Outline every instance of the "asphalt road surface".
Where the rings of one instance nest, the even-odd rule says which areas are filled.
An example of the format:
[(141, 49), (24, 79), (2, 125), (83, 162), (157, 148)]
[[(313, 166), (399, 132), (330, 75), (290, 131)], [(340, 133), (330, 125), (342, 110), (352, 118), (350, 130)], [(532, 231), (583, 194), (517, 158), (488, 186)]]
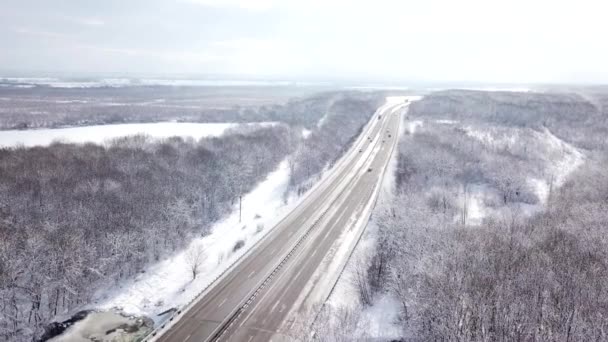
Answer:
[(310, 286), (305, 286), (353, 217), (362, 211), (368, 202), (397, 141), (402, 103), (382, 106), (376, 113), (354, 145), (333, 168), (331, 174), (313, 188), (309, 195), (264, 238), (249, 251), (247, 255), (194, 303), (174, 319), (174, 324), (160, 331), (157, 341), (169, 342), (234, 341), (282, 341), (297, 338), (292, 330), (284, 326), (288, 313), (299, 309), (293, 307), (297, 300), (310, 291)]

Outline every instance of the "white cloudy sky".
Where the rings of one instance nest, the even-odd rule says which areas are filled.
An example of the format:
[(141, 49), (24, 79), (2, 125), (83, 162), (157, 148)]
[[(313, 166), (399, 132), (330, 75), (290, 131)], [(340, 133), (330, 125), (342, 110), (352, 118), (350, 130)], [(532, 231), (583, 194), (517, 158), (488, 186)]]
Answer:
[(180, 73), (248, 75), (290, 78), (333, 78), (429, 81), (558, 82), (608, 82), (607, 7), (603, 1), (521, 0), (377, 0), (370, 1), (344, 0), (146, 0), (0, 0), (0, 70), (17, 71), (98, 72), (174, 74)]

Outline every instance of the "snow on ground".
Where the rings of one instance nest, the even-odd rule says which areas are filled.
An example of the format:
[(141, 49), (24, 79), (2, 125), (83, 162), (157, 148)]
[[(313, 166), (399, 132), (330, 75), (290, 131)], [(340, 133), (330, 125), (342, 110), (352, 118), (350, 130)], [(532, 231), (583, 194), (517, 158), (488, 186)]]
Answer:
[(433, 122), (440, 124), (444, 124), (448, 125), (457, 124), (458, 122), (459, 121), (444, 119), (439, 119), (441, 120), (436, 120)]
[[(365, 230), (352, 253), (329, 298), (325, 303), (324, 313), (330, 317), (322, 317), (328, 321), (324, 323), (329, 325), (344, 324), (337, 321), (341, 320), (340, 313), (346, 310), (359, 314), (353, 327), (351, 337), (381, 338), (385, 339), (398, 338), (402, 335), (400, 329), (395, 323), (399, 313), (399, 303), (389, 294), (381, 294), (374, 302), (372, 306), (362, 307), (358, 300), (358, 292), (355, 282), (357, 264), (370, 259), (374, 252), (378, 228), (373, 215), (368, 222), (363, 222)], [(398, 154), (396, 149), (390, 160), (379, 188), (378, 197), (374, 207), (369, 208), (374, 211), (379, 210), (390, 204), (394, 195), (395, 175)], [(410, 122), (402, 122), (397, 139), (408, 127), (403, 128)], [(344, 242), (348, 242), (348, 237), (342, 238)]]
[[(125, 313), (137, 315), (146, 315), (158, 320), (157, 314), (170, 308), (185, 305), (197, 296), (207, 285), (227, 268), (297, 205), (304, 197), (291, 197), (285, 201), (284, 195), (289, 179), (289, 168), (286, 160), (280, 164), (277, 170), (273, 172), (251, 192), (243, 197), (242, 223), (239, 223), (239, 214), (237, 205), (231, 215), (214, 225), (211, 234), (194, 240), (187, 249), (166, 260), (152, 266), (137, 277), (116, 287), (102, 292), (97, 297), (95, 308), (102, 309), (117, 309)], [(192, 280), (186, 257), (191, 250), (203, 249), (206, 258), (196, 279)], [(238, 240), (245, 240), (245, 246), (235, 253), (233, 249)]]
[[(49, 342), (80, 342), (103, 341), (125, 341), (129, 340), (126, 336), (130, 335), (137, 341), (136, 337), (143, 337), (152, 329), (148, 326), (143, 325), (143, 320), (139, 318), (126, 317), (112, 312), (96, 312), (90, 314), (83, 320), (79, 322), (67, 330), (66, 333), (49, 340)], [(109, 330), (113, 332), (108, 334)]]
[[(355, 280), (358, 264), (363, 263), (370, 259), (374, 252), (378, 228), (373, 216), (367, 224), (363, 234), (345, 267), (329, 298), (326, 302), (323, 314), (326, 322), (316, 322), (331, 326), (345, 324), (340, 320), (344, 318), (339, 314), (344, 310), (348, 310), (356, 317), (352, 329), (349, 333), (352, 338), (359, 338), (364, 337), (369, 338), (396, 339), (401, 336), (401, 330), (396, 323), (400, 308), (397, 300), (387, 293), (380, 294), (371, 306), (362, 306), (358, 301), (359, 296)], [(390, 166), (396, 158), (392, 158), (385, 178), (382, 183), (376, 208), (389, 203), (392, 196), (392, 190), (391, 185), (394, 181), (393, 177), (389, 177), (394, 166)]]
[[(539, 205), (521, 203), (517, 206), (525, 216), (529, 216), (543, 209), (547, 202), (551, 191), (563, 185), (569, 175), (577, 169), (584, 161), (584, 154), (570, 144), (558, 138), (547, 129), (540, 131), (529, 129), (519, 129), (503, 127), (489, 127), (477, 128), (470, 126), (462, 127), (468, 136), (478, 140), (490, 148), (495, 149), (506, 149), (522, 153), (521, 149), (528, 153), (535, 153), (541, 161), (541, 173), (535, 173), (531, 172), (528, 176), (528, 184), (539, 200)], [(496, 201), (496, 190), (481, 184), (476, 184), (467, 189), (467, 224), (477, 225), (482, 223), (484, 218), (491, 216), (498, 217), (498, 215), (511, 214), (485, 204), (489, 201)], [(462, 196), (459, 203), (460, 209), (464, 207), (464, 196)], [(454, 220), (460, 220), (459, 216)]]
[(546, 204), (551, 191), (556, 188), (561, 187), (566, 181), (568, 176), (584, 163), (585, 155), (573, 146), (553, 135), (546, 127), (542, 133), (538, 132), (539, 138), (546, 144), (548, 152), (546, 155), (545, 163), (547, 164), (546, 176), (543, 178), (530, 178), (529, 183), (534, 190), (543, 206)]
[(412, 120), (414, 121), (409, 121), (407, 122), (406, 131), (409, 134), (415, 134), (415, 133), (417, 129), (418, 128), (423, 126), (423, 121), (421, 120)]
[[(292, 85), (295, 83), (288, 81), (240, 80), (204, 79), (156, 79), (144, 78), (140, 79), (124, 78), (102, 78), (94, 80), (76, 81), (58, 78), (26, 77), (0, 77), (0, 81), (4, 85), (26, 85), (30, 87), (41, 85), (57, 88), (81, 88), (104, 87), (150, 86), (220, 86), (224, 87), (235, 86), (285, 86)], [(315, 86), (319, 83), (302, 83), (302, 85), (310, 84)]]
[[(155, 319), (155, 315), (168, 309), (188, 303), (218, 275), (277, 223), (283, 215), (289, 212), (294, 205), (294, 199), (285, 204), (283, 197), (289, 178), (289, 169), (287, 161), (283, 161), (277, 170), (273, 172), (251, 192), (243, 197), (242, 220), (240, 224), (238, 206), (231, 215), (213, 226), (211, 234), (194, 240), (185, 250), (151, 267), (135, 279), (107, 291), (99, 295), (97, 308), (104, 309), (117, 308), (126, 313), (140, 315), (147, 315)], [(205, 252), (205, 260), (196, 279), (192, 281), (192, 275), (188, 267), (187, 256), (189, 251), (201, 249)], [(244, 240), (245, 246), (236, 252), (232, 251), (238, 240)]]
[[(357, 264), (370, 259), (374, 252), (378, 228), (373, 216), (356, 247), (325, 306), (325, 312), (327, 316), (323, 316), (326, 325), (343, 324), (344, 314), (345, 309), (356, 315), (356, 321), (349, 332), (351, 337), (394, 339), (400, 338), (402, 333), (396, 321), (400, 308), (398, 301), (388, 293), (381, 293), (371, 306), (363, 307), (358, 301), (358, 292), (355, 281)], [(534, 138), (539, 143), (533, 147), (540, 146), (542, 155), (546, 156), (544, 163), (547, 175), (550, 174), (553, 179), (553, 186), (561, 186), (571, 172), (572, 172), (584, 162), (584, 155), (571, 145), (557, 138), (548, 130), (541, 132), (534, 131), (518, 132), (525, 136), (511, 135), (502, 130), (477, 130), (471, 127), (465, 127), (465, 132), (470, 136), (493, 148), (513, 147), (518, 138)], [(511, 208), (497, 208), (491, 204), (501, 199), (495, 189), (483, 184), (474, 184), (467, 187), (467, 224), (481, 224), (485, 217), (499, 215), (512, 215)], [(397, 158), (396, 152), (391, 159), (375, 209), (380, 210), (392, 201), (394, 185), (394, 175)], [(530, 178), (542, 204), (534, 206), (521, 203), (518, 207), (528, 214), (541, 210), (546, 201), (549, 191), (550, 178)], [(414, 134), (417, 128), (423, 125), (422, 120), (406, 121), (402, 126), (400, 134), (407, 133)], [(450, 120), (435, 120), (439, 124), (458, 124), (458, 122)]]
[(584, 161), (584, 154), (571, 145), (560, 139), (554, 135), (547, 129), (545, 128), (543, 135), (544, 140), (552, 151), (554, 151), (558, 156), (561, 155), (561, 158), (553, 159), (550, 165), (551, 172), (554, 178), (554, 184), (558, 186), (563, 185), (569, 175), (580, 166), (581, 166)]
[[(240, 224), (238, 206), (231, 215), (214, 225), (210, 235), (193, 240), (187, 249), (166, 260), (152, 266), (133, 280), (99, 294), (98, 303), (95, 307), (101, 309), (118, 309), (126, 314), (147, 315), (158, 321), (157, 314), (170, 308), (184, 305), (191, 301), (218, 275), (258, 240), (286, 214), (290, 211), (297, 201), (293, 198), (285, 204), (283, 195), (288, 184), (289, 174), (288, 163), (285, 161), (273, 172), (251, 192), (242, 198), (242, 220)], [(187, 256), (189, 251), (201, 249), (205, 252), (205, 259), (200, 269), (200, 273), (194, 281), (188, 267)], [(244, 240), (245, 246), (236, 252), (232, 251), (238, 240)]]
[[(348, 222), (342, 227), (343, 231), (332, 246), (318, 268), (308, 281), (304, 290), (295, 301), (288, 315), (286, 330), (290, 332), (295, 324), (308, 321), (312, 313), (316, 313), (319, 304), (326, 302), (346, 265), (349, 261), (351, 255), (366, 226), (375, 204), (375, 200), (380, 192), (384, 189), (379, 181), (370, 200), (366, 203), (354, 214), (350, 217)], [(372, 156), (378, 153), (382, 146), (379, 142), (382, 137), (377, 137), (373, 143), (375, 147), (371, 150), (366, 150), (367, 156), (360, 158), (356, 165), (350, 170), (353, 174), (360, 168), (366, 169), (373, 160)], [(398, 112), (403, 106), (404, 100), (398, 101), (387, 100), (386, 104), (378, 110), (383, 111), (390, 109), (392, 113)], [(329, 217), (336, 214), (335, 210), (340, 207), (344, 198), (330, 209), (334, 212)], [(364, 177), (360, 173), (357, 178)], [(396, 166), (389, 164), (388, 168)], [(390, 181), (395, 177), (388, 177)]]
[(494, 87), (465, 87), (460, 89), (471, 90), (481, 91), (492, 92), (530, 92), (534, 91), (531, 88), (527, 87), (501, 87), (498, 86)]
[(495, 127), (485, 127), (482, 129), (475, 128), (471, 126), (464, 126), (463, 128), (468, 136), (478, 140), (489, 147), (494, 148), (511, 148), (518, 140), (520, 133), (512, 129), (508, 129)]
[(311, 130), (304, 128), (302, 130), (302, 137), (305, 139), (309, 137), (312, 132)]
[[(161, 122), (159, 123), (121, 124), (100, 125), (51, 129), (13, 130), (0, 131), (0, 146), (9, 147), (23, 145), (27, 147), (48, 145), (55, 141), (60, 141), (78, 143), (84, 143), (88, 142), (97, 143), (103, 143), (109, 140), (120, 137), (139, 134), (144, 134), (156, 138), (165, 138), (173, 136), (190, 137), (197, 139), (205, 137), (215, 137), (220, 136), (225, 133), (228, 129), (237, 127), (242, 124), (232, 123), (193, 123), (171, 122)], [(272, 125), (275, 123), (270, 122), (266, 122), (259, 125)]]
[[(151, 317), (157, 324), (166, 319), (168, 315), (159, 318), (158, 314), (170, 309), (188, 304), (218, 276), (260, 239), (299, 203), (306, 195), (298, 197), (292, 196), (285, 201), (284, 195), (289, 179), (289, 169), (286, 159), (280, 165), (277, 170), (273, 172), (251, 192), (243, 197), (242, 223), (239, 223), (238, 205), (229, 216), (213, 226), (211, 234), (194, 240), (185, 250), (149, 267), (135, 278), (98, 293), (90, 307), (99, 310), (111, 310), (130, 315), (143, 315)], [(196, 280), (192, 280), (192, 275), (186, 257), (201, 248), (206, 255)], [(232, 252), (238, 240), (244, 240), (245, 246), (236, 252)], [(77, 323), (68, 332), (74, 329), (81, 329)], [(325, 177), (324, 173), (319, 177), (319, 181)]]

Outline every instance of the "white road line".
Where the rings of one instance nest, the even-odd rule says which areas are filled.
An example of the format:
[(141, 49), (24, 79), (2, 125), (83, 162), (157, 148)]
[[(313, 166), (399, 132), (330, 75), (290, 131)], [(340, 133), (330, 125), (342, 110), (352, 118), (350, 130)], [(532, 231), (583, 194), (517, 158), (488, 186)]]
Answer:
[(270, 313), (274, 312), (274, 311), (279, 304), (280, 303), (280, 299), (279, 301), (278, 299), (272, 307), (270, 311)]
[[(327, 232), (324, 237), (323, 240), (324, 241), (331, 232), (331, 229), (328, 229)], [(332, 227), (333, 229), (333, 226)]]
[(247, 279), (251, 278), (251, 276), (255, 274), (255, 271), (252, 271), (248, 276), (247, 278), (249, 278)]
[(297, 280), (297, 279), (304, 269), (305, 268), (301, 268), (298, 272), (293, 279), (294, 281)]
[[(382, 133), (383, 125), (389, 121), (388, 118), (387, 111), (393, 114), (403, 105), (397, 106), (387, 103), (377, 110), (373, 117), (380, 119), (380, 115), (386, 115), (380, 120), (373, 120), (372, 124), (366, 127), (365, 132), (358, 139), (359, 146), (367, 146), (367, 141), (366, 136), (374, 131), (377, 131), (372, 135), (375, 135), (374, 142), (376, 142), (375, 146), (377, 146), (378, 134), (378, 129), (381, 135)], [(342, 159), (340, 164), (333, 173), (324, 180), (323, 180), (321, 185), (316, 187), (315, 192), (323, 189), (322, 185), (325, 185), (325, 189), (330, 188), (335, 181), (340, 182), (340, 174), (348, 170), (347, 167), (350, 163), (354, 163), (356, 165), (362, 164), (358, 167), (362, 167), (366, 163), (359, 163), (362, 157), (359, 155), (359, 162), (356, 158), (358, 154), (355, 149), (351, 149)], [(308, 196), (305, 200), (292, 211), (289, 215), (303, 214), (303, 210), (313, 202), (314, 196)], [(384, 150), (383, 146), (379, 146), (378, 150), (374, 148), (365, 160), (377, 157), (378, 152)], [(288, 269), (293, 268), (294, 264), (288, 265), (287, 269), (279, 275), (278, 279), (283, 279), (284, 276), (289, 273), (287, 270)], [(280, 282), (275, 281), (266, 292), (262, 297), (260, 301), (269, 294), (274, 286)], [(355, 177), (355, 182), (360, 180), (362, 176), (357, 177), (356, 173), (352, 174), (348, 172), (346, 176), (351, 177)], [(245, 320), (242, 323), (246, 322), (249, 317), (257, 310), (257, 305), (247, 316)], [(336, 189), (340, 189), (340, 186), (336, 186), (329, 194), (328, 197), (334, 194)], [(226, 302), (227, 298), (219, 305), (220, 307)], [(296, 275), (296, 279), (301, 274), (302, 270)], [(344, 213), (341, 214), (337, 221), (337, 223), (344, 214)], [(281, 312), (285, 309), (285, 305), (282, 305)], [(289, 231), (289, 236), (293, 235), (293, 231)], [(204, 306), (203, 306), (195, 312), (202, 310)], [(250, 336), (250, 340), (255, 337), (256, 336)], [(326, 235), (326, 238), (329, 234), (329, 231)], [(292, 325), (296, 322), (293, 320)], [(171, 327), (167, 329), (171, 331)], [(222, 335), (227, 332), (225, 330)], [(231, 325), (235, 323), (236, 322), (232, 322)], [(275, 249), (272, 254), (277, 250)], [(255, 292), (258, 293), (259, 289)], [(376, 156), (373, 156), (375, 152)], [(336, 225), (334, 224), (332, 228)]]
[(317, 247), (310, 256), (311, 258), (317, 253), (318, 249)]
[(227, 298), (225, 298), (218, 306), (218, 308), (222, 306), (227, 300)]

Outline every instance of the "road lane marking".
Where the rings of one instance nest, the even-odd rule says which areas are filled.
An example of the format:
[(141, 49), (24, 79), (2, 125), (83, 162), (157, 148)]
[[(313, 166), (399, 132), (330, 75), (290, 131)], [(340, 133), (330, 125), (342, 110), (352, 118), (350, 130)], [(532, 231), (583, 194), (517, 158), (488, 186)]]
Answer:
[[(377, 151), (373, 151), (376, 152), (376, 156), (375, 157), (377, 158), (380, 151), (384, 151), (386, 147), (380, 146), (380, 149)], [(337, 221), (332, 227), (333, 228), (337, 222), (339, 222), (341, 217), (345, 214), (343, 212), (342, 215), (340, 215)], [(283, 305), (282, 304), (280, 312), (282, 312), (286, 307), (287, 306)], [(303, 270), (300, 270), (296, 276), (297, 279), (299, 277)], [(244, 321), (241, 322), (243, 323), (250, 317), (253, 312), (251, 312)], [(324, 240), (326, 239), (329, 234), (330, 236), (330, 232), (329, 230), (325, 236)], [(293, 235), (293, 231), (289, 231), (289, 236)], [(272, 253), (273, 255), (276, 250), (276, 249), (272, 251)], [(273, 292), (269, 290), (268, 289), (267, 294), (271, 292)], [(254, 338), (254, 336), (249, 336), (252, 338)], [(315, 254), (317, 251), (318, 250), (315, 250)], [(263, 300), (263, 298), (259, 300)], [(292, 322), (292, 326), (294, 322)], [(222, 302), (223, 303), (219, 305), (221, 305), (224, 303)], [(383, 120), (386, 121), (388, 120)], [(266, 296), (265, 294), (264, 297)], [(234, 323), (233, 321), (232, 323)], [(308, 236), (308, 233), (307, 234)], [(314, 253), (313, 254), (314, 256)], [(254, 310), (255, 312), (255, 309)], [(242, 324), (241, 325), (242, 327)]]
[(225, 298), (218, 306), (218, 308), (222, 306), (227, 300), (227, 298)]
[(310, 256), (311, 258), (317, 253), (318, 249), (317, 247)]
[(279, 305), (280, 301), (281, 300), (277, 300), (273, 306), (272, 307), (270, 311), (271, 315), (274, 312), (275, 308)]
[(255, 274), (255, 271), (252, 271), (248, 276), (247, 278), (249, 278), (247, 279), (251, 278), (251, 276)]
[(301, 268), (294, 278), (293, 279), (294, 281), (297, 280), (297, 279), (304, 269), (305, 268)]

